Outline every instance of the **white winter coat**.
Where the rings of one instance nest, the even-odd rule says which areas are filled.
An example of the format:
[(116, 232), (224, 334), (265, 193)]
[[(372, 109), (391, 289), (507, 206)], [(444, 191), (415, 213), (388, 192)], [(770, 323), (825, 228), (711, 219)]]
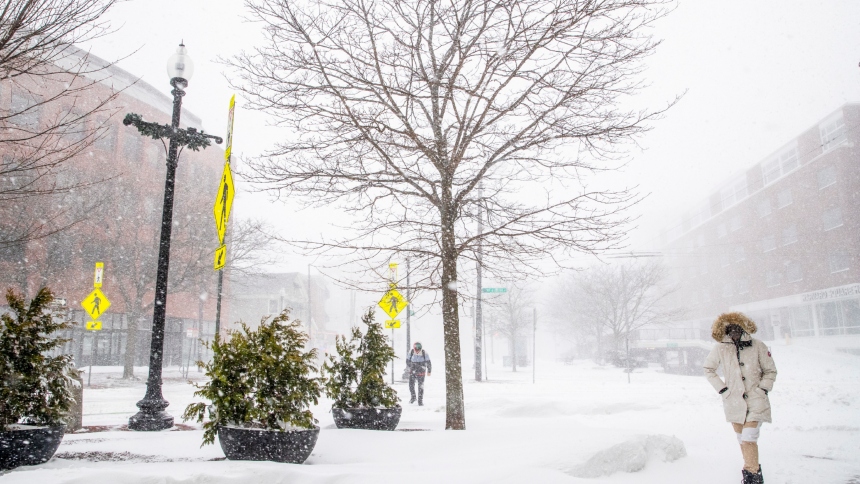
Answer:
[[(707, 357), (703, 365), (706, 377), (717, 392), (724, 388), (729, 388), (721, 395), (727, 422), (742, 424), (748, 421), (771, 422), (771, 408), (767, 392), (772, 390), (777, 373), (776, 367), (768, 347), (761, 341), (751, 337), (749, 333), (755, 332), (756, 328), (753, 322), (748, 320), (750, 324), (740, 324), (746, 330), (740, 341), (751, 342), (751, 346), (743, 346), (739, 352), (729, 336), (725, 335), (724, 328), (727, 324), (739, 324), (732, 317), (725, 320), (718, 319), (713, 329), (714, 340), (719, 334), (723, 335)], [(717, 368), (722, 365), (725, 382), (717, 373)], [(738, 313), (720, 316), (733, 316)]]

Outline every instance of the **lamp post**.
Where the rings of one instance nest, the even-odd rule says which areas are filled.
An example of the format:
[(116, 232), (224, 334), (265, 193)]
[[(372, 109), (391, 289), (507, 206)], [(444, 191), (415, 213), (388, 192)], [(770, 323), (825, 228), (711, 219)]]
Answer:
[(182, 97), (193, 72), (193, 64), (186, 51), (184, 44), (180, 44), (175, 54), (168, 59), (167, 70), (172, 88), (173, 104), (172, 121), (170, 125), (161, 125), (156, 123), (144, 122), (140, 115), (130, 113), (126, 115), (123, 121), (124, 126), (133, 125), (144, 136), (156, 139), (169, 139), (168, 154), (155, 293), (149, 371), (145, 397), (136, 404), (140, 411), (129, 419), (128, 428), (132, 430), (154, 431), (167, 429), (173, 427), (173, 417), (164, 410), (170, 404), (164, 398), (162, 392), (162, 362), (163, 354), (167, 288), (174, 196), (175, 175), (178, 162), (179, 147), (187, 147), (195, 152), (210, 145), (210, 139), (220, 144), (222, 139), (192, 128), (180, 129), (180, 118)]

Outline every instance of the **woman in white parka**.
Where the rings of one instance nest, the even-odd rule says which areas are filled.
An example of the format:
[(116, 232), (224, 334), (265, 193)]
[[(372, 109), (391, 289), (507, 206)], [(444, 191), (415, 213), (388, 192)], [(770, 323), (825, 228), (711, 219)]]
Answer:
[[(761, 341), (750, 336), (758, 330), (755, 323), (742, 313), (734, 312), (720, 315), (712, 325), (712, 336), (717, 343), (704, 362), (705, 375), (714, 388), (722, 396), (726, 420), (732, 424), (742, 451), (744, 466), (742, 472), (744, 484), (763, 484), (763, 477), (758, 458), (758, 447), (757, 442), (762, 422), (771, 422), (771, 410), (768, 394), (772, 389), (777, 373), (775, 365), (768, 347)], [(718, 366), (722, 366), (725, 382), (717, 373)]]

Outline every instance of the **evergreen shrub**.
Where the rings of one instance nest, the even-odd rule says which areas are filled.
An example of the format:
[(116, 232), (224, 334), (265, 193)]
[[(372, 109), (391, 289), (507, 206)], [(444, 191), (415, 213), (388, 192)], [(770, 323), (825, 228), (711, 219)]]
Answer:
[(314, 364), (317, 357), (316, 349), (304, 350), (308, 338), (299, 320), (290, 320), (288, 309), (272, 319), (263, 318), (258, 328), (253, 330), (241, 321), (239, 331), (229, 331), (224, 341), (217, 334), (211, 344), (213, 357), (210, 363), (198, 362), (198, 366), (204, 369), (209, 380), (203, 385), (194, 384), (198, 389), (194, 395), (207, 399), (210, 403), (199, 402), (188, 405), (182, 419), (202, 422), (208, 412), (209, 420), (204, 423), (204, 444), (212, 444), (220, 426), (230, 426), (271, 430), (312, 429), (317, 422), (309, 409), (311, 404), (316, 404), (322, 390), (320, 378), (312, 376), (318, 372)]
[(327, 360), (322, 366), (326, 395), (333, 400), (333, 407), (341, 409), (354, 408), (391, 408), (398, 405), (399, 399), (395, 391), (385, 380), (385, 372), (387, 367), (396, 356), (385, 335), (383, 325), (375, 321), (373, 310), (369, 309), (362, 317), (362, 322), (367, 328), (363, 335), (359, 327), (352, 327), (350, 338), (341, 335), (336, 338), (336, 355), (328, 354)]
[(71, 324), (57, 317), (48, 308), (54, 298), (49, 288), (41, 288), (28, 306), (22, 296), (9, 289), (6, 294), (6, 300), (12, 312), (0, 315), (0, 431), (7, 430), (15, 424), (44, 425), (51, 426), (63, 423), (74, 400), (73, 392), (75, 371), (71, 355), (47, 356), (54, 350), (69, 340), (55, 337), (55, 333), (69, 328)]

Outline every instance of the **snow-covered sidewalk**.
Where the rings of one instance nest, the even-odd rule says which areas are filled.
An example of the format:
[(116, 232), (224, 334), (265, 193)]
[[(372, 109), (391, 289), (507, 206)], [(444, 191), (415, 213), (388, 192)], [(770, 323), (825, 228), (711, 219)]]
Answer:
[[(624, 370), (581, 361), (571, 365), (538, 361), (537, 383), (531, 384), (531, 367), (516, 373), (491, 365), (489, 382), (465, 381), (467, 431), (444, 431), (444, 385), (442, 367), (428, 378), (425, 407), (406, 404), (397, 432), (336, 430), (325, 399), (314, 411), (322, 429), (315, 451), (304, 465), (224, 460), (219, 445), (200, 447), (202, 431), (192, 422), (194, 429), (147, 433), (116, 430), (66, 435), (55, 459), (41, 466), (18, 469), (0, 477), (0, 482), (7, 483), (337, 483), (399, 484), (416, 480), (426, 483), (682, 483), (721, 484), (740, 481), (741, 456), (729, 424), (724, 422), (720, 401), (704, 378), (664, 374), (657, 369), (637, 369), (629, 385)], [(780, 373), (771, 396), (775, 424), (764, 426), (760, 444), (767, 483), (860, 483), (860, 356), (838, 351), (831, 345), (775, 342), (772, 350)], [(120, 426), (137, 409), (133, 404), (144, 395), (144, 383), (121, 381), (119, 368), (95, 368), (91, 387), (85, 389), (85, 426)], [(174, 368), (165, 373), (164, 393), (178, 424), (185, 405), (194, 400), (193, 389)], [(594, 479), (574, 476), (597, 474), (613, 467), (620, 471)], [(402, 399), (408, 402), (408, 390), (403, 382), (395, 385)], [(681, 455), (671, 435), (682, 441), (687, 455)], [(603, 462), (590, 458), (603, 451)], [(201, 378), (192, 369), (191, 378)]]

